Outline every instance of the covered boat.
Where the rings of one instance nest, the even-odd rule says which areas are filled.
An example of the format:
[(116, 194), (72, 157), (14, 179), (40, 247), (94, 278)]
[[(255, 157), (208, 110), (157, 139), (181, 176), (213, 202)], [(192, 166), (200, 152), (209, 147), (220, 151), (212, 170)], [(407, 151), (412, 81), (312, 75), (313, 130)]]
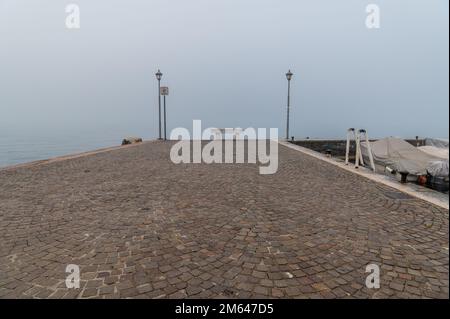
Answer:
[[(417, 181), (419, 176), (427, 176), (427, 184), (432, 188), (442, 191), (448, 191), (449, 179), (449, 165), (448, 156), (447, 159), (423, 151), (400, 138), (388, 137), (370, 143), (373, 157), (377, 171), (388, 171), (406, 176), (408, 181)], [(361, 150), (365, 163), (369, 162), (368, 148), (365, 142), (361, 142)]]
[[(442, 161), (442, 158), (424, 152), (402, 139), (393, 137), (388, 137), (370, 143), (373, 157), (376, 165), (384, 167), (388, 167), (392, 170), (402, 173), (407, 173), (413, 175), (427, 175), (427, 167), (433, 162)], [(368, 150), (365, 142), (361, 142), (361, 148), (362, 154), (365, 161), (369, 162)]]

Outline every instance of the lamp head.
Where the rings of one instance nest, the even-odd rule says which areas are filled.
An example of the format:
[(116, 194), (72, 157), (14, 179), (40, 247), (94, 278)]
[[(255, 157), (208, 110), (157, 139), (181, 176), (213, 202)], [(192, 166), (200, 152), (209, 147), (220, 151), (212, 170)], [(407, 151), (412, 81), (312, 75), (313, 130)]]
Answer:
[(292, 78), (293, 74), (290, 70), (286, 73), (286, 77), (289, 82)]
[(159, 69), (158, 68), (158, 72), (155, 74), (158, 81), (160, 81), (162, 77), (162, 75), (163, 75)]

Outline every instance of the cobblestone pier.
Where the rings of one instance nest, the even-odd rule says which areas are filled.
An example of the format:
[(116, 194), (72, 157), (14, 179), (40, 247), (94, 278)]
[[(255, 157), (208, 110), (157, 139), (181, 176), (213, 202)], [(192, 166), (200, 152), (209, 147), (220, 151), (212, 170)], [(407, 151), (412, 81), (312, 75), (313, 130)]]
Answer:
[[(309, 156), (279, 145), (279, 171), (273, 175), (260, 175), (256, 164), (173, 164), (168, 157), (172, 142), (153, 142), (40, 165), (24, 166), (0, 171), (0, 298), (332, 298), (449, 298), (448, 211)], [(380, 265), (381, 280), (379, 289), (368, 289), (365, 285), (367, 264)], [(81, 272), (81, 289), (66, 289), (67, 264), (79, 265)]]

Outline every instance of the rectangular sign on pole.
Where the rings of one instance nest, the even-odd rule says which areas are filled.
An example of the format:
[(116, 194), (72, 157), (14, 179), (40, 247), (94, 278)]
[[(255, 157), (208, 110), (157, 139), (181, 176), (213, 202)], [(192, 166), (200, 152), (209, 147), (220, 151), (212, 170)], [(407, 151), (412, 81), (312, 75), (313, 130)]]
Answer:
[(161, 87), (160, 90), (160, 95), (166, 96), (169, 95), (169, 88), (167, 87)]

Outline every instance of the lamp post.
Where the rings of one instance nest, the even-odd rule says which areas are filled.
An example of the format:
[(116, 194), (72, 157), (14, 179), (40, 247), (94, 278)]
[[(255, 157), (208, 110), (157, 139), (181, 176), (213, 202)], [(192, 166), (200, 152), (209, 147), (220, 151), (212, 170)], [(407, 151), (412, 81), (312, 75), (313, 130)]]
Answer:
[(158, 72), (155, 74), (158, 81), (158, 91), (159, 109), (159, 138), (157, 139), (161, 140), (162, 139), (161, 136), (161, 95), (160, 90), (161, 88), (160, 83), (162, 76), (163, 75), (159, 69), (158, 68)]
[(163, 98), (164, 104), (163, 102), (164, 106), (164, 140), (167, 140), (166, 131), (166, 95), (164, 95)]
[(289, 69), (288, 73), (286, 73), (286, 77), (288, 81), (288, 89), (287, 106), (287, 116), (286, 133), (286, 140), (290, 139), (289, 138), (289, 121), (290, 103), (290, 82), (292, 78), (293, 74)]

